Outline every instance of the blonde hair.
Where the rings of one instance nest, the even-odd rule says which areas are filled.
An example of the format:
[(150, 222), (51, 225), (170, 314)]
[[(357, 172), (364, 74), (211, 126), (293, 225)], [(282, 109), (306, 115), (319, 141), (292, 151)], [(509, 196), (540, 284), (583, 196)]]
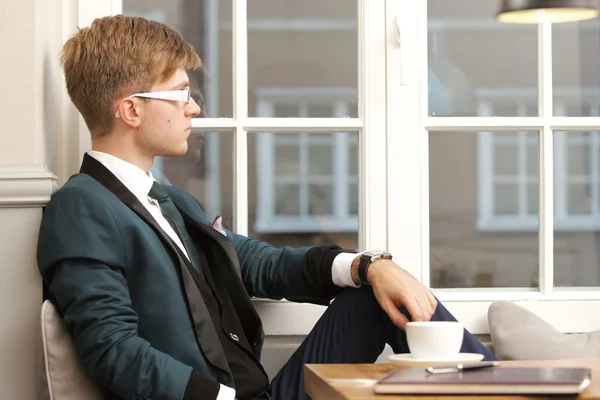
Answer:
[(119, 15), (96, 19), (90, 27), (81, 29), (63, 45), (61, 61), (63, 66), (68, 94), (83, 117), (94, 139), (109, 134), (114, 125), (114, 103), (119, 97), (133, 93), (149, 91), (153, 85), (166, 81), (180, 68), (187, 70), (199, 68), (201, 64), (200, 58), (191, 45), (185, 41), (179, 33), (164, 24), (138, 17)]

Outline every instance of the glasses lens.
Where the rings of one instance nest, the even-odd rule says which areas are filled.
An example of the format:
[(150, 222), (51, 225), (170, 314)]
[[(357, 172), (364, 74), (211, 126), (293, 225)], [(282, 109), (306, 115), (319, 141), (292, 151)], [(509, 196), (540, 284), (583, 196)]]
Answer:
[(186, 102), (188, 105), (190, 100), (191, 94), (190, 96), (191, 90), (190, 92), (190, 87), (188, 87), (186, 93)]

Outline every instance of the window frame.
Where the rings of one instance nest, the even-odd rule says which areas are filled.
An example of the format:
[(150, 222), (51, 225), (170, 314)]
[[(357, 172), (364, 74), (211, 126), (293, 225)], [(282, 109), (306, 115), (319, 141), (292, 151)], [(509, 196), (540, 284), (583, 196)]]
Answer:
[[(428, 286), (430, 282), (429, 263), (429, 158), (428, 138), (429, 132), (486, 131), (539, 131), (539, 212), (540, 218), (538, 230), (539, 265), (539, 289), (439, 289), (434, 292), (450, 311), (474, 333), (488, 334), (487, 309), (494, 300), (511, 300), (529, 309), (563, 332), (581, 332), (600, 329), (600, 321), (587, 317), (600, 313), (600, 291), (596, 288), (555, 288), (553, 276), (554, 262), (554, 170), (553, 131), (600, 130), (600, 117), (562, 117), (553, 115), (552, 48), (552, 26), (545, 22), (538, 26), (538, 76), (540, 87), (538, 94), (539, 117), (429, 117), (428, 112), (428, 65), (427, 42), (428, 31), (427, 2), (386, 0), (389, 51), (387, 67), (388, 95), (388, 154), (395, 153), (396, 158), (388, 157), (388, 176), (404, 183), (399, 187), (388, 181), (389, 203), (394, 205), (389, 214), (388, 231), (389, 248), (392, 253), (397, 254), (401, 265)], [(432, 23), (437, 27), (470, 31), (495, 29), (478, 21), (457, 23), (442, 20)], [(500, 30), (521, 28), (505, 25)]]
[[(308, 132), (359, 131), (359, 248), (364, 249), (386, 249), (393, 253), (397, 263), (429, 286), (429, 243), (428, 132), (520, 130), (540, 130), (540, 216), (539, 237), (540, 287), (538, 291), (519, 290), (477, 291), (458, 289), (436, 290), (435, 294), (472, 333), (489, 333), (486, 317), (490, 302), (497, 300), (512, 300), (530, 309), (563, 332), (582, 332), (600, 328), (600, 321), (587, 317), (600, 313), (600, 292), (597, 288), (555, 289), (553, 285), (554, 182), (553, 169), (554, 157), (552, 131), (600, 130), (600, 117), (553, 117), (552, 98), (552, 27), (548, 24), (539, 25), (539, 78), (542, 90), (538, 93), (540, 117), (507, 118), (428, 117), (427, 112), (427, 3), (408, 0), (358, 1), (359, 75), (358, 91), (359, 118), (330, 119), (268, 118), (248, 118), (247, 0), (232, 0), (232, 17), (234, 111), (232, 118), (206, 118), (193, 120), (194, 131), (234, 131), (234, 229), (241, 234), (248, 234), (248, 132), (280, 132), (301, 130)], [(308, 333), (323, 311), (322, 307), (284, 302), (257, 301), (256, 305), (263, 318), (266, 332), (281, 335), (303, 335)], [(85, 26), (94, 17), (118, 13), (121, 0), (111, 0), (109, 9), (105, 0), (79, 0), (80, 7), (85, 8), (86, 18), (80, 18), (80, 26)], [(79, 155), (89, 148), (89, 135), (81, 119)], [(463, 21), (455, 21), (446, 28), (468, 29), (469, 25)]]
[[(357, 0), (358, 64), (358, 118), (261, 118), (248, 116), (248, 29), (251, 25), (247, 19), (247, 0), (232, 0), (232, 20), (233, 114), (231, 118), (210, 118), (192, 119), (193, 132), (233, 131), (234, 139), (233, 169), (234, 209), (233, 230), (242, 235), (248, 235), (248, 132), (287, 132), (300, 130), (304, 132), (359, 132), (359, 249), (387, 249), (387, 225), (388, 217), (387, 196), (387, 175), (385, 149), (387, 144), (386, 125), (386, 102), (387, 98), (386, 73), (387, 44), (385, 40), (387, 27), (380, 22), (386, 18), (386, 4), (382, 1)], [(286, 335), (306, 335), (324, 311), (323, 307), (305, 304), (290, 303), (286, 301), (255, 300), (255, 305), (263, 320), (265, 332), (269, 334)], [(86, 5), (90, 17), (99, 17), (122, 12), (122, 0), (110, 0), (121, 7), (107, 8), (103, 0), (94, 0)], [(315, 25), (304, 20), (300, 26), (285, 24), (273, 24), (278, 31), (289, 29), (295, 32), (306, 26), (313, 30)], [(89, 147), (89, 134), (81, 124), (80, 135), (86, 141), (79, 149), (80, 157)], [(350, 27), (346, 21), (336, 26), (345, 31)], [(206, 0), (209, 8), (214, 9), (214, 0)], [(89, 18), (79, 26), (86, 26), (93, 18)]]

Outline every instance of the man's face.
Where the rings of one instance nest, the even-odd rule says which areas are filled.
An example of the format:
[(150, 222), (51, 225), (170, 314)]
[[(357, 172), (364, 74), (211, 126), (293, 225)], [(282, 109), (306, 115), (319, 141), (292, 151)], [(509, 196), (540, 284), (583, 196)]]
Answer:
[[(191, 133), (191, 118), (199, 114), (201, 110), (192, 97), (188, 103), (157, 99), (145, 100), (139, 127), (136, 133), (136, 140), (139, 147), (146, 154), (152, 156), (180, 156), (186, 153), (188, 147), (187, 140)], [(150, 92), (177, 90), (184, 89), (190, 85), (187, 73), (182, 69), (178, 69), (170, 79), (162, 83), (153, 86)]]

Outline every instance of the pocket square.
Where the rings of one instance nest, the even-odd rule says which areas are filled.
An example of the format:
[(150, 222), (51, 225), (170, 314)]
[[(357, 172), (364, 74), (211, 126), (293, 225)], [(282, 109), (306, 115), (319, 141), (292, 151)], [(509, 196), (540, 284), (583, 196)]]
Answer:
[(222, 217), (220, 216), (216, 216), (211, 225), (211, 227), (220, 233), (225, 236), (227, 236), (226, 232), (222, 224)]

